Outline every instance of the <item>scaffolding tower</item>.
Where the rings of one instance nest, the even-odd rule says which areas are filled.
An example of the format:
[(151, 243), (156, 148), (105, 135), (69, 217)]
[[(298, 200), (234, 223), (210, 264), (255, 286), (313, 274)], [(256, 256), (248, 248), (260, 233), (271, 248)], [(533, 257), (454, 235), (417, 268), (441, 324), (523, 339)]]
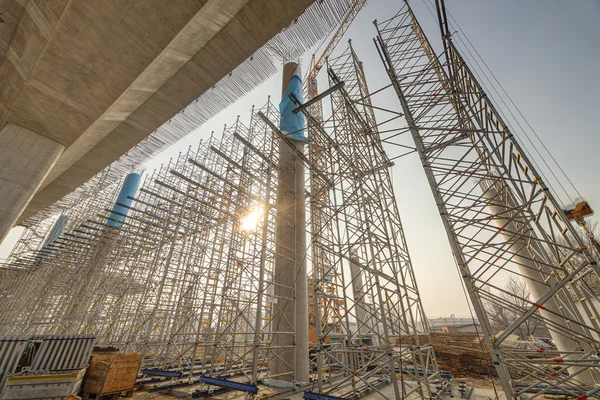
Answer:
[[(401, 10), (391, 19), (376, 23), (378, 36), (376, 42), (383, 63), (396, 93), (436, 202), (467, 292), (492, 355), (494, 365), (507, 398), (533, 398), (545, 394), (563, 394), (581, 399), (598, 395), (600, 375), (598, 364), (600, 345), (597, 298), (584, 279), (600, 272), (596, 261), (580, 235), (560, 207), (554, 193), (517, 140), (453, 43), (445, 39), (445, 51), (438, 55), (430, 44), (406, 1)], [(557, 350), (519, 349), (506, 345), (506, 338), (529, 322), (541, 323), (549, 330)], [(490, 306), (505, 308), (520, 315), (506, 330), (496, 334), (490, 320)], [(521, 298), (503, 289), (501, 281), (511, 275), (524, 279), (532, 298)], [(516, 304), (526, 305), (519, 310)]]
[(440, 393), (431, 383), (441, 381), (430, 339), (426, 334), (426, 326), (419, 326), (425, 318), (403, 232), (389, 173), (391, 164), (382, 146), (362, 67), (351, 46), (341, 56), (327, 61), (330, 88), (339, 87), (331, 95), (332, 116), (323, 127), (306, 109), (313, 150), (313, 161), (325, 174), (312, 173), (311, 200), (313, 208), (313, 252), (316, 256), (313, 262), (313, 301), (316, 336), (316, 356), (319, 390), (330, 378), (320, 371), (342, 369), (350, 373), (343, 379), (331, 383), (343, 397), (377, 391), (377, 383), (391, 380), (396, 398), (404, 398), (416, 393), (422, 397), (434, 397)]

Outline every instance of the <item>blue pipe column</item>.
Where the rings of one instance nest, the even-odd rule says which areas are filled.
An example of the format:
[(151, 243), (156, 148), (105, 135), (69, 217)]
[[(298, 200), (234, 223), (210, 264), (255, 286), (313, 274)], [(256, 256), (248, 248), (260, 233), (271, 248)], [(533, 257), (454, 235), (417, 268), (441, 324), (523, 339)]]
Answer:
[[(290, 96), (292, 93), (301, 103), (303, 101), (301, 73), (300, 66), (295, 63), (289, 63), (284, 66), (284, 79), (289, 79), (286, 89), (282, 96), (282, 99), (279, 105), (280, 117), (280, 129), (288, 138), (305, 143), (307, 137), (304, 135), (305, 117), (301, 111), (294, 115), (293, 111), (296, 107)], [(286, 77), (285, 69), (289, 66), (294, 68), (291, 78)]]
[(128, 174), (123, 183), (121, 189), (113, 207), (112, 211), (106, 224), (108, 227), (119, 229), (127, 216), (129, 209), (132, 203), (132, 199), (128, 197), (135, 197), (141, 180), (141, 174), (134, 172)]
[(55, 222), (49, 234), (42, 245), (41, 250), (43, 253), (41, 257), (44, 262), (51, 254), (52, 248), (51, 248), (55, 241), (57, 239), (61, 236), (64, 231), (69, 220), (69, 217), (66, 215), (61, 215)]

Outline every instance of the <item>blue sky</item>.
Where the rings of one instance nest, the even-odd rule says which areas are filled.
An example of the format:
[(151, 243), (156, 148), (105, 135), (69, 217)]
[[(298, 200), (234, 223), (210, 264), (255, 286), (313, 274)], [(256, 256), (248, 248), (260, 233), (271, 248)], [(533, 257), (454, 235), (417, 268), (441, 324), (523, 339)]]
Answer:
[[(598, 123), (600, 84), (598, 74), (600, 62), (600, 0), (446, 0), (448, 10), (478, 52), (584, 198), (600, 209), (600, 196), (595, 159), (600, 143)], [(416, 154), (398, 160), (393, 170), (394, 185), (407, 239), (426, 312), (429, 316), (468, 315), (468, 309), (447, 240), (428, 185)], [(375, 32), (372, 20), (390, 18), (400, 8), (401, 0), (371, 0), (355, 21), (338, 47), (342, 52), (348, 38), (352, 38), (354, 48), (363, 62), (371, 92), (390, 84), (372, 42)], [(247, 122), (251, 105), (262, 105), (270, 94), (277, 103), (280, 93), (280, 77), (279, 73), (165, 152), (148, 163), (148, 169), (154, 168), (202, 138), (208, 138), (213, 129), (219, 137), (224, 124), (233, 123), (238, 114)], [(426, 7), (426, 2), (432, 7), (431, 0), (412, 0), (411, 5), (434, 46), (439, 46), (439, 31), (436, 22)], [(398, 99), (388, 90), (373, 98), (374, 105), (399, 109)], [(6, 256), (6, 249), (16, 236), (14, 232), (0, 250), (0, 259)], [(325, 77), (320, 77), (321, 88), (327, 87)], [(575, 191), (566, 187), (571, 197), (577, 197)], [(308, 65), (309, 53), (304, 56), (303, 64)], [(459, 33), (456, 42), (466, 37)], [(517, 136), (524, 137), (518, 130), (514, 129)], [(531, 152), (534, 148), (526, 143)]]

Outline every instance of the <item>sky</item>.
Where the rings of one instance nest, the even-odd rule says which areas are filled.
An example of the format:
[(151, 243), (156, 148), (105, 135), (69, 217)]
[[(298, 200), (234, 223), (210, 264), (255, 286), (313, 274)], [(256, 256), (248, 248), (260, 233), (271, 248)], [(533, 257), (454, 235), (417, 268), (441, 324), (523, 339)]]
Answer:
[[(578, 191), (566, 184), (565, 177), (561, 181), (568, 193), (563, 195), (558, 184), (549, 183), (563, 198), (583, 196), (591, 205), (600, 207), (600, 195), (595, 158), (600, 142), (598, 123), (600, 84), (598, 74), (600, 62), (600, 0), (446, 0), (447, 10), (460, 28), (454, 42), (460, 45), (468, 39), (472, 45), (471, 54), (476, 50)], [(443, 226), (417, 155), (413, 153), (396, 161), (392, 171), (395, 191), (411, 257), (425, 310), (428, 316), (470, 315), (469, 310)], [(349, 29), (334, 55), (344, 50), (349, 38), (363, 64), (371, 93), (387, 85), (389, 81), (372, 41), (375, 34), (373, 20), (386, 20), (400, 8), (401, 0), (370, 0)], [(154, 169), (191, 145), (196, 146), (200, 139), (207, 139), (213, 130), (219, 138), (225, 124), (232, 124), (238, 115), (247, 122), (252, 104), (262, 106), (270, 95), (278, 102), (281, 90), (281, 77), (278, 73), (195, 131), (146, 164), (147, 171)], [(440, 48), (439, 29), (426, 4), (433, 10), (432, 0), (412, 0), (410, 4), (434, 47)], [(373, 97), (373, 105), (400, 110), (397, 96), (389, 89)], [(6, 256), (20, 232), (16, 227), (0, 248), (0, 262)], [(532, 153), (543, 147), (538, 140), (532, 146), (516, 125), (509, 124), (515, 133)], [(502, 104), (501, 97), (494, 97), (493, 89), (482, 80), (486, 90), (497, 104)], [(301, 59), (304, 66), (308, 65), (313, 49)], [(320, 76), (320, 88), (326, 87), (326, 77)], [(526, 123), (520, 117), (516, 120), (524, 127)], [(526, 128), (527, 135), (534, 137), (533, 132)], [(551, 157), (545, 154), (543, 159), (551, 161)], [(379, 121), (386, 117), (379, 112)]]

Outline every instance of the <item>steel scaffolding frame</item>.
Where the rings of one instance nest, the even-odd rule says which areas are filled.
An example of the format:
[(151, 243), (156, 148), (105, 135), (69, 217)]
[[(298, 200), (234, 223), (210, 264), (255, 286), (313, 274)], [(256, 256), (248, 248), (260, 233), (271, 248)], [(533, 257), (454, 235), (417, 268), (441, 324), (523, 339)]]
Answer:
[(382, 147), (377, 125), (369, 99), (368, 89), (360, 63), (350, 46), (342, 56), (328, 61), (329, 86), (339, 88), (331, 94), (332, 116), (322, 124), (318, 118), (322, 109), (319, 103), (317, 114), (309, 107), (303, 110), (308, 120), (311, 148), (311, 216), (313, 267), (311, 328), (315, 330), (315, 356), (318, 391), (343, 397), (360, 396), (373, 391), (386, 398), (379, 390), (381, 382), (392, 382), (395, 398), (438, 396), (442, 391), (431, 382), (441, 383), (431, 343), (420, 324), (425, 318), (414, 278), (388, 170), (391, 165)]
[[(255, 384), (266, 378), (279, 379), (266, 369), (267, 361), (278, 359), (287, 364), (291, 361), (280, 357), (283, 347), (296, 349), (293, 345), (275, 346), (272, 339), (277, 334), (295, 337), (294, 332), (282, 332), (274, 321), (281, 317), (272, 305), (293, 302), (294, 292), (276, 290), (277, 277), (273, 269), (275, 254), (275, 223), (280, 217), (275, 210), (279, 146), (290, 144), (280, 140), (281, 132), (274, 136), (273, 122), (279, 119), (278, 111), (270, 101), (265, 106), (253, 111), (248, 128), (239, 119), (230, 127), (226, 127), (221, 142), (214, 138), (163, 166), (146, 178), (128, 210), (127, 217), (118, 230), (107, 226), (117, 187), (94, 199), (93, 206), (73, 213), (71, 227), (57, 242), (60, 250), (46, 261), (25, 268), (20, 284), (6, 295), (10, 302), (0, 305), (0, 329), (4, 332), (95, 333), (100, 345), (117, 346), (123, 351), (134, 351), (144, 354), (144, 367), (186, 371), (190, 380), (198, 373), (215, 377), (236, 373)], [(244, 220), (257, 211), (260, 215), (250, 229), (243, 229)], [(294, 238), (282, 238), (288, 242)]]
[[(199, 374), (213, 379), (234, 375), (237, 381), (261, 386), (261, 396), (277, 395), (291, 389), (266, 387), (280, 379), (333, 396), (354, 397), (373, 392), (387, 399), (380, 386), (392, 383), (395, 398), (439, 398), (447, 388), (438, 368), (430, 339), (422, 326), (426, 320), (411, 265), (389, 173), (390, 162), (383, 148), (361, 64), (350, 47), (341, 57), (328, 61), (328, 75), (332, 89), (332, 115), (325, 122), (312, 116), (311, 106), (303, 107), (310, 133), (308, 157), (301, 154), (276, 126), (280, 116), (272, 102), (252, 111), (248, 126), (239, 119), (224, 129), (221, 141), (212, 137), (146, 176), (130, 207), (117, 203), (128, 210), (118, 228), (107, 226), (119, 188), (98, 191), (87, 204), (74, 204), (68, 229), (58, 240), (52, 256), (25, 269), (18, 284), (8, 292), (9, 302), (0, 305), (0, 331), (4, 333), (93, 334), (100, 345), (143, 354), (143, 368), (185, 372), (185, 381), (193, 382)], [(277, 210), (277, 192), (286, 183), (279, 180), (288, 165), (280, 165), (281, 151), (293, 151), (309, 172), (311, 272), (309, 276), (312, 349), (297, 349), (294, 332), (281, 329), (287, 306), (296, 300), (296, 288), (281, 284), (297, 277), (277, 277), (275, 259), (289, 257), (285, 243), (294, 243), (294, 237), (277, 237), (276, 226), (294, 224), (295, 209)], [(282, 354), (289, 349), (311, 353), (311, 383), (296, 382), (293, 370), (281, 377), (268, 366), (275, 361), (295, 365)], [(276, 254), (278, 240), (283, 246), (282, 254)], [(203, 381), (199, 390), (208, 390), (211, 386)]]
[[(270, 102), (265, 107), (253, 113), (249, 129), (238, 120), (234, 125), (225, 129), (221, 143), (214, 138), (165, 165), (148, 177), (135, 198), (121, 229), (116, 230), (106, 226), (115, 194), (99, 200), (77, 220), (77, 235), (61, 246), (60, 252), (24, 277), (22, 287), (13, 292), (15, 307), (0, 307), (2, 330), (8, 332), (42, 331), (56, 333), (98, 333), (100, 344), (119, 346), (125, 351), (136, 351), (145, 355), (144, 366), (167, 368), (201, 368), (218, 363), (224, 373), (233, 366), (236, 370), (253, 364), (250, 357), (277, 357), (277, 350), (271, 347), (270, 305), (256, 306), (272, 301), (272, 266), (274, 213), (271, 183), (277, 159), (266, 123), (257, 115), (276, 120), (279, 114)], [(266, 210), (260, 236), (239, 230), (240, 218), (247, 210), (259, 205)], [(259, 353), (253, 356), (257, 336)], [(27, 296), (17, 294), (26, 291)]]
[(45, 330), (45, 318), (43, 314), (41, 319), (35, 317), (37, 309), (41, 307), (34, 299), (43, 297), (50, 286), (46, 285), (55, 277), (52, 268), (59, 261), (55, 258), (60, 255), (62, 260), (68, 259), (72, 246), (79, 248), (87, 246), (79, 242), (77, 225), (85, 217), (108, 205), (112, 200), (115, 184), (106, 185), (106, 178), (109, 174), (109, 168), (86, 184), (85, 195), (71, 200), (68, 213), (71, 218), (64, 228), (64, 234), (56, 239), (53, 243), (45, 243), (52, 232), (53, 226), (57, 218), (38, 219), (36, 223), (27, 224), (25, 229), (4, 265), (0, 265), (0, 306), (1, 320), (6, 321), (8, 331), (19, 332), (28, 324), (36, 326), (30, 331), (36, 333)]
[[(579, 398), (598, 397), (600, 377), (598, 358), (600, 347), (598, 309), (593, 302), (597, 298), (584, 281), (584, 277), (599, 273), (597, 262), (561, 208), (555, 196), (510, 130), (452, 42), (448, 41), (448, 57), (436, 54), (407, 3), (392, 19), (376, 23), (378, 35), (375, 41), (400, 103), (436, 202), (469, 297), (480, 322), (503, 388), (508, 398), (534, 398), (546, 393), (561, 393)], [(505, 344), (506, 339), (522, 325), (533, 320), (543, 323), (550, 332), (558, 350), (548, 351), (511, 348)], [(495, 334), (485, 303), (507, 308), (521, 315), (503, 332)], [(507, 275), (515, 275), (525, 280), (532, 294), (531, 298), (523, 299), (503, 289), (501, 282)], [(506, 298), (512, 298), (528, 305), (525, 309), (515, 310), (515, 303)]]

